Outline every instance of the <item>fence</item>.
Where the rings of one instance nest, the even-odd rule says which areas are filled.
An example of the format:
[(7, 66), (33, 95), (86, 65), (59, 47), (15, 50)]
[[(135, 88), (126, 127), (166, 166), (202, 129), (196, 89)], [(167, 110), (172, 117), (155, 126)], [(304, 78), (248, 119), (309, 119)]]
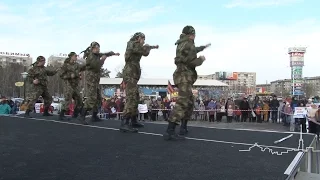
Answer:
[[(259, 112), (251, 110), (233, 110), (232, 112), (232, 116), (231, 116), (235, 121), (238, 117), (240, 122), (242, 117), (243, 119), (243, 116), (247, 115), (247, 119), (252, 118), (257, 120), (259, 117), (263, 121), (268, 121), (272, 119), (272, 117), (274, 118), (276, 122), (280, 123), (280, 118), (282, 113), (280, 111), (276, 110), (259, 110)], [(217, 119), (228, 116), (228, 110), (222, 109), (217, 109), (213, 110), (193, 110), (191, 118), (191, 120), (198, 121), (196, 120), (208, 121), (213, 120), (209, 118), (219, 118)], [(150, 109), (152, 110), (148, 110), (148, 112), (144, 113), (139, 113), (138, 118), (140, 120), (146, 120), (150, 118), (148, 117), (154, 117), (155, 118), (150, 120), (165, 120), (170, 114), (172, 110), (170, 109)], [(100, 113), (101, 118), (108, 118), (113, 115), (116, 115), (117, 119), (121, 119), (122, 115), (122, 112), (108, 113), (102, 113), (104, 112)], [(242, 114), (237, 114), (239, 112)]]

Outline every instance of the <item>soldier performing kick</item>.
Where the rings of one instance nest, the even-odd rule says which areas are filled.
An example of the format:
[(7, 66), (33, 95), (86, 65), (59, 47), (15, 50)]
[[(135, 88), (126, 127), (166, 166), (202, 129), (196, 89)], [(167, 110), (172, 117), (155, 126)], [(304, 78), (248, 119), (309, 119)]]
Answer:
[[(139, 100), (139, 89), (137, 84), (140, 78), (141, 74), (140, 61), (142, 56), (148, 56), (151, 49), (156, 49), (159, 47), (158, 45), (154, 46), (144, 45), (145, 41), (145, 35), (140, 32), (136, 32), (133, 36), (127, 43), (126, 53), (125, 54), (125, 65), (123, 71), (123, 81), (125, 85), (126, 98), (126, 102), (123, 113), (124, 117), (121, 122), (120, 130), (126, 132), (138, 132), (137, 128), (145, 126), (137, 121), (137, 115)], [(131, 119), (131, 124), (130, 122)]]
[(60, 112), (59, 120), (65, 120), (65, 112), (67, 112), (71, 109), (69, 109), (70, 102), (71, 102), (73, 98), (75, 102), (75, 108), (72, 117), (76, 119), (80, 111), (80, 109), (83, 105), (82, 99), (80, 93), (79, 87), (80, 79), (80, 72), (85, 70), (87, 64), (81, 65), (75, 61), (77, 61), (77, 54), (74, 52), (70, 52), (64, 62), (63, 66), (61, 67), (60, 76), (63, 79), (64, 83), (64, 88), (63, 92), (65, 99), (64, 109)]
[[(195, 37), (195, 29), (191, 26), (187, 26), (183, 28), (182, 33), (179, 40), (174, 44), (177, 45), (176, 52), (175, 63), (177, 67), (173, 75), (174, 83), (178, 89), (178, 96), (175, 107), (173, 109), (168, 120), (168, 126), (165, 134), (163, 135), (165, 140), (180, 140), (185, 139), (184, 137), (179, 135), (185, 135), (188, 132), (187, 127), (187, 123), (191, 116), (193, 111), (194, 103), (192, 91), (192, 87), (195, 82), (197, 78), (197, 73), (195, 68), (201, 65), (205, 61), (205, 57), (201, 56), (197, 59), (197, 53), (201, 51), (210, 46), (210, 44), (205, 46), (195, 47), (194, 41)], [(180, 133), (176, 135), (175, 128), (176, 126), (181, 119)]]
[(104, 53), (100, 53), (100, 47), (99, 43), (95, 42), (92, 42), (90, 46), (84, 51), (84, 59), (86, 59), (86, 79), (85, 83), (87, 86), (86, 96), (87, 98), (84, 103), (84, 106), (81, 111), (81, 116), (79, 120), (84, 124), (87, 125), (88, 123), (85, 118), (87, 113), (87, 112), (92, 110), (92, 121), (100, 121), (100, 118), (97, 116), (98, 112), (98, 107), (101, 102), (102, 97), (101, 99), (100, 83), (99, 85), (100, 79), (100, 70), (104, 63), (106, 58), (114, 55), (118, 56), (121, 54), (112, 52)]
[(49, 112), (49, 108), (51, 105), (52, 101), (52, 97), (49, 93), (47, 85), (47, 76), (51, 76), (55, 75), (58, 71), (59, 69), (54, 70), (50, 70), (45, 67), (44, 65), (46, 61), (44, 57), (42, 56), (37, 57), (37, 58), (36, 62), (32, 64), (33, 67), (28, 70), (27, 80), (26, 83), (28, 83), (29, 89), (27, 94), (27, 98), (29, 101), (26, 112), (25, 113), (25, 117), (30, 118), (31, 118), (30, 113), (34, 110), (34, 106), (39, 97), (42, 96), (44, 100), (44, 111), (43, 116), (52, 116)]

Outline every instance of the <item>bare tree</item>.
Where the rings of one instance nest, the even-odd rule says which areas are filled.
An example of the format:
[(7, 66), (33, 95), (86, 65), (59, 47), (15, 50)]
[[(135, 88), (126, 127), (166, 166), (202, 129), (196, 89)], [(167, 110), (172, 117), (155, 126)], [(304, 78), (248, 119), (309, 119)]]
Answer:
[[(53, 76), (49, 76), (48, 79), (48, 85), (49, 93), (53, 96), (57, 96), (61, 97), (63, 94), (63, 88), (64, 84), (62, 79), (60, 77), (58, 72), (57, 74)], [(46, 67), (50, 70), (53, 70), (57, 68), (62, 66), (62, 64), (57, 62), (54, 62), (49, 66)]]
[(110, 75), (111, 71), (110, 71), (106, 68), (101, 68), (100, 72), (101, 70), (101, 74), (100, 77), (110, 78)]
[(311, 96), (315, 95), (315, 88), (312, 84), (308, 83), (304, 83), (303, 86), (302, 90), (303, 90), (306, 95), (306, 97), (311, 97)]
[(115, 70), (116, 74), (115, 78), (123, 78), (123, 72), (124, 66), (123, 65), (119, 65)]
[[(115, 78), (123, 78), (123, 73), (124, 67), (125, 66), (122, 65), (118, 66), (115, 70), (116, 74)], [(140, 69), (142, 73), (140, 74), (143, 74), (142, 68)]]
[(23, 81), (22, 75), (20, 74), (26, 70), (26, 67), (21, 64), (15, 63), (9, 63), (11, 64), (7, 64), (0, 67), (0, 85), (1, 83), (0, 93), (2, 96), (11, 97), (20, 97), (21, 95), (21, 87), (16, 87), (14, 83)]

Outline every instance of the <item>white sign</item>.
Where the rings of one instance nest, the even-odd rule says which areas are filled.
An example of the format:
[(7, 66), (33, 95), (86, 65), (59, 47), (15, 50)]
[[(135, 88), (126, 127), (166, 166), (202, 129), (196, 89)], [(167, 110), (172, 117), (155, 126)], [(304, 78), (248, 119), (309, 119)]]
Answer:
[(35, 103), (35, 109), (36, 113), (40, 113), (41, 104), (42, 105), (44, 104), (42, 103)]
[[(63, 53), (59, 53), (59, 54), (53, 56), (60, 57), (68, 57), (68, 54)], [(79, 58), (83, 58), (78, 55), (77, 56)]]
[(305, 118), (307, 114), (307, 108), (305, 107), (295, 107), (293, 118)]
[(148, 108), (146, 104), (138, 104), (138, 109), (139, 113), (147, 113), (148, 112)]
[(26, 57), (30, 57), (30, 54), (17, 53), (7, 52), (0, 52), (0, 55), (7, 56), (17, 56)]
[(288, 53), (299, 52), (305, 53), (306, 51), (306, 47), (292, 47), (288, 49)]

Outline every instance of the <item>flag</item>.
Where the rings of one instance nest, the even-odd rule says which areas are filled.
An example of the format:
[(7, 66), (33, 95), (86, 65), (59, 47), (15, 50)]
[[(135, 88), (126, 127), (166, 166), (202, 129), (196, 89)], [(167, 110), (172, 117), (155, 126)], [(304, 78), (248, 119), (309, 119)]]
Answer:
[(169, 80), (168, 79), (168, 83), (167, 90), (169, 94), (171, 94), (175, 92), (175, 91)]
[(126, 87), (126, 85), (124, 81), (122, 80), (121, 84), (120, 85), (120, 89), (124, 90)]

